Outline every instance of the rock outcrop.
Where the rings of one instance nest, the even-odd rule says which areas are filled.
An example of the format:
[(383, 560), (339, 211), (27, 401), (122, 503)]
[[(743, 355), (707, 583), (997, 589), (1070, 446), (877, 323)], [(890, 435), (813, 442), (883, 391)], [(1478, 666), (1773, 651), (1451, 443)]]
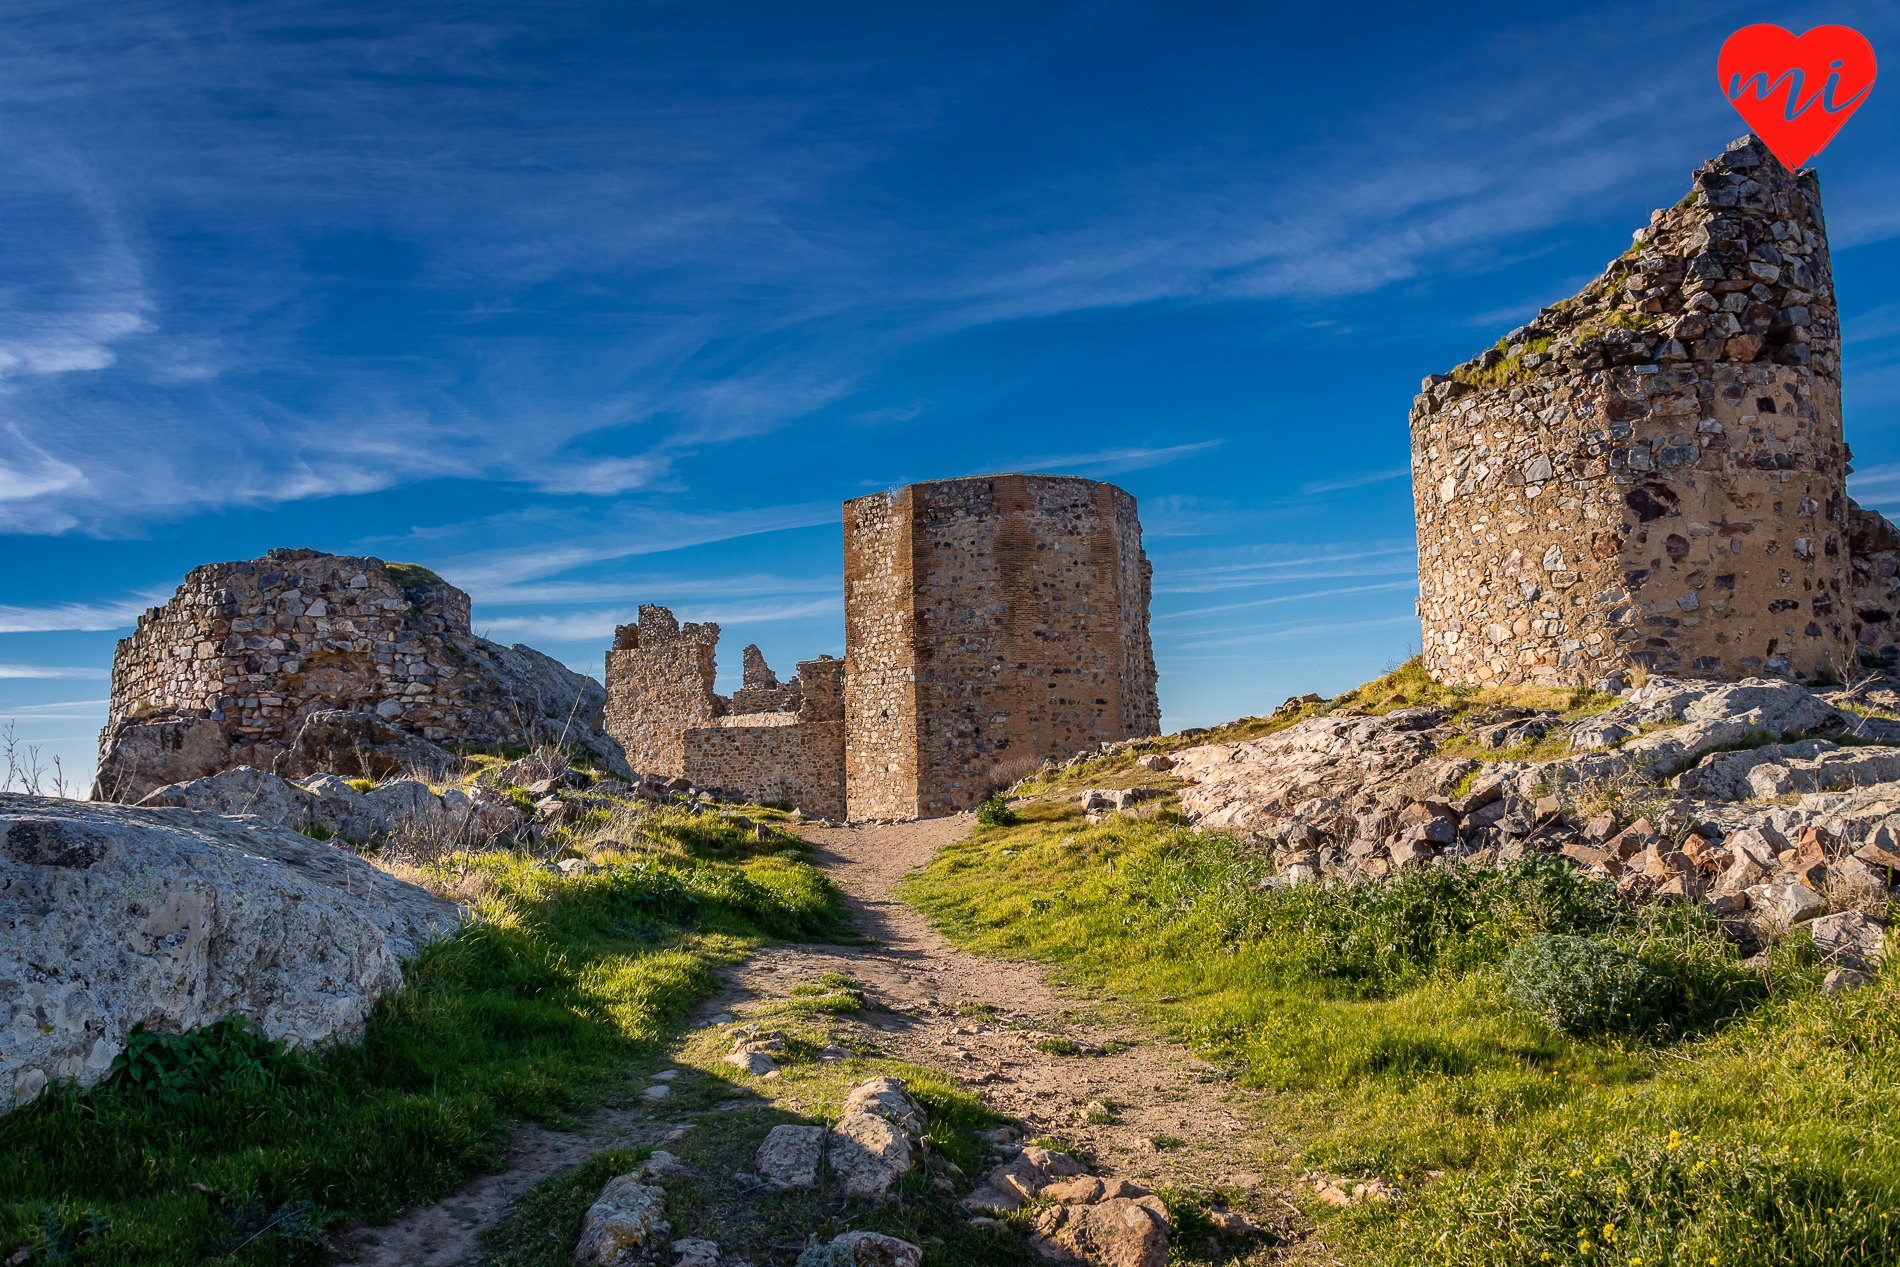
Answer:
[(363, 792), (336, 775), (317, 775), (300, 784), (248, 767), (239, 767), (213, 776), (159, 788), (137, 802), (142, 808), (183, 808), (231, 816), (253, 816), (275, 825), (297, 829), (320, 828), (329, 835), (363, 843), (401, 832), (423, 831), (447, 839), (489, 839), (512, 836), (526, 816), (497, 791), (450, 788), (440, 793), (416, 779), (394, 779)]
[(115, 652), (109, 721), (103, 731), (93, 799), (135, 802), (158, 788), (242, 765), (298, 777), (323, 772), (378, 778), (403, 770), (439, 771), (450, 758), (438, 745), (492, 746), (546, 741), (574, 747), (592, 764), (626, 779), (635, 777), (618, 742), (602, 729), (606, 688), (529, 647), (496, 644), (471, 633), (469, 596), (419, 566), (282, 548), (259, 559), (194, 568), (168, 604), (148, 610)]
[(10, 1013), (7, 1042), (0, 1046), (0, 1108), (30, 1100), (50, 1081), (70, 1081), (87, 1088), (105, 1076), (134, 1026), (170, 1033), (188, 1032), (238, 1013), (269, 1037), (299, 1048), (359, 1037), (373, 1003), (401, 983), (401, 960), (459, 927), (460, 909), (349, 854), (258, 818), (234, 818), (183, 808), (137, 808), (0, 794), (0, 986)]
[[(1783, 681), (1687, 682), (1657, 677), (1605, 712), (1566, 724), (1551, 710), (1500, 707), (1456, 718), (1450, 708), (1402, 708), (1376, 717), (1348, 709), (1305, 719), (1262, 739), (1198, 746), (1173, 755), (1182, 808), (1198, 826), (1231, 832), (1272, 852), (1276, 884), (1378, 878), (1413, 867), (1500, 863), (1530, 855), (1561, 857), (1610, 880), (1631, 900), (1708, 901), (1718, 914), (1760, 920), (1785, 930), (1836, 912), (1883, 909), (1889, 878), (1900, 862), (1900, 722), (1856, 713), (1870, 687), (1822, 694)], [(1482, 760), (1470, 751), (1531, 741), (1568, 745), (1569, 753), (1540, 761)], [(1837, 962), (1853, 971), (1864, 952), (1846, 948)], [(1609, 809), (1625, 806), (1622, 830)]]

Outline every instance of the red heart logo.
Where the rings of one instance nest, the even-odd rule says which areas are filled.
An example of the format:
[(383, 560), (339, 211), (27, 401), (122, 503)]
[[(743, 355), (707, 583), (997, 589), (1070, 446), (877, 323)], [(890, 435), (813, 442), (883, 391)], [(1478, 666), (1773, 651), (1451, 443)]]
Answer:
[(1724, 43), (1718, 58), (1718, 73), (1723, 93), (1755, 133), (1788, 168), (1796, 169), (1820, 152), (1864, 101), (1876, 77), (1875, 55), (1868, 41), (1852, 28), (1836, 25), (1818, 26), (1798, 37), (1778, 25), (1760, 24), (1739, 29)]

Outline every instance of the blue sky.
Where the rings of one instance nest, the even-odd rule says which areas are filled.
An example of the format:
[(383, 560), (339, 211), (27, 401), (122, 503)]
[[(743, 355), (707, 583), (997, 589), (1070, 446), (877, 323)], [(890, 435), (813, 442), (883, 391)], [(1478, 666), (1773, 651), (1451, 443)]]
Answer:
[[(14, 4), (0, 35), (0, 398), (0, 717), (79, 779), (89, 771), (114, 639), (193, 566), (291, 544), (426, 563), (474, 594), (477, 629), (597, 673), (613, 626), (644, 601), (724, 625), (723, 687), (754, 640), (775, 666), (841, 648), (839, 501), (908, 480), (1041, 469), (1113, 480), (1138, 497), (1156, 574), (1155, 637), (1168, 728), (1268, 710), (1289, 693), (1345, 688), (1403, 658), (1417, 642), (1405, 411), (1417, 385), (1584, 283), (1743, 126), (1715, 89), (1715, 54), (1728, 32), (1751, 22), (1854, 24), (1883, 52), (1900, 47), (1900, 10), (1889, 4), (1216, 6), (1171, 4), (695, 4)], [(1900, 506), (1900, 182), (1896, 93), (1879, 86), (1820, 160), (1845, 324), (1847, 425), (1864, 503)]]

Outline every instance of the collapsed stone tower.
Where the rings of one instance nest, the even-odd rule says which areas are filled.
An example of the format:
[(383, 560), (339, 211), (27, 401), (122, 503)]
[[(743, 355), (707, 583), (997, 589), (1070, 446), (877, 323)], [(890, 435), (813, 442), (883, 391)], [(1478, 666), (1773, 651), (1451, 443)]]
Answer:
[(1891, 577), (1849, 562), (1850, 513), (1858, 536), (1892, 545), (1845, 497), (1849, 453), (1842, 434), (1838, 317), (1816, 174), (1790, 172), (1752, 136), (1696, 169), (1692, 194), (1653, 217), (1602, 276), (1450, 374), (1427, 378), (1410, 414), (1424, 659), (1434, 676), (1461, 683), (1623, 683), (1636, 665), (1670, 674), (1831, 676), (1891, 639)]
[(925, 482), (848, 501), (844, 507), (846, 635), (845, 679), (846, 793), (852, 818), (911, 818), (965, 810), (986, 796), (991, 772), (1011, 758), (1033, 762), (1095, 748), (1103, 741), (1157, 732), (1159, 715), (1148, 615), (1152, 569), (1143, 551), (1135, 498), (1113, 485), (1074, 477), (1010, 474)]
[(1079, 478), (1014, 474), (938, 481), (855, 499), (844, 504), (846, 657), (800, 661), (796, 678), (781, 684), (755, 645), (744, 651), (744, 684), (729, 701), (713, 692), (717, 625), (679, 623), (662, 607), (642, 606), (638, 624), (621, 627), (607, 656), (607, 726), (639, 769), (765, 801), (787, 801), (826, 817), (906, 819), (965, 810), (981, 801), (1005, 774), (1016, 778), (1044, 759), (1095, 750), (1104, 741), (1155, 733), (1160, 721), (1148, 619), (1151, 577), (1133, 497), (1111, 485)]
[[(428, 760), (428, 743), (498, 746), (546, 740), (577, 747), (601, 768), (629, 774), (622, 749), (600, 729), (606, 694), (600, 684), (529, 647), (497, 645), (470, 632), (470, 596), (420, 566), (304, 549), (274, 549), (261, 558), (193, 568), (168, 604), (148, 609), (114, 652), (109, 719), (100, 736), (100, 766), (92, 797), (132, 802), (168, 782), (205, 776), (243, 763), (292, 775), (334, 766), (335, 749), (367, 762), (366, 745), (388, 750), (388, 761)], [(401, 744), (404, 736), (426, 741), (420, 748)]]

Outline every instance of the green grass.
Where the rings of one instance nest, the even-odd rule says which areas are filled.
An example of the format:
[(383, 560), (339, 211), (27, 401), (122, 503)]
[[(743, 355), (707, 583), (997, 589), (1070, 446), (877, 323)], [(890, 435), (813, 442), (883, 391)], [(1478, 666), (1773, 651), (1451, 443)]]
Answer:
[[(1331, 1250), (1356, 1263), (1708, 1263), (1700, 1247), (1732, 1237), (1749, 1221), (1750, 1244), (1716, 1252), (1721, 1263), (1877, 1262), (1900, 1253), (1890, 1209), (1900, 1193), (1900, 1145), (1884, 1108), (1900, 1093), (1900, 992), (1886, 979), (1856, 994), (1826, 999), (1803, 934), (1777, 948), (1766, 975), (1742, 969), (1736, 950), (1698, 917), (1664, 908), (1629, 909), (1566, 863), (1524, 863), (1496, 871), (1410, 871), (1394, 881), (1359, 886), (1266, 888), (1270, 861), (1227, 840), (1124, 819), (1089, 829), (1029, 803), (1022, 826), (985, 829), (943, 852), (904, 889), (959, 944), (980, 951), (1059, 964), (1071, 978), (1125, 999), (1246, 1085), (1272, 1088), (1265, 1132), (1293, 1168), (1382, 1177), (1410, 1194), (1406, 1203), (1336, 1213), (1314, 1203)], [(1508, 997), (1504, 961), (1525, 938), (1548, 931), (1599, 937), (1640, 961), (1660, 986), (1634, 1032), (1583, 1038), (1559, 1032)], [(1673, 1130), (1696, 1143), (1686, 1179), (1652, 1156)], [(1590, 1251), (1571, 1234), (1602, 1214)], [(1601, 1222), (1627, 1229), (1604, 1242)]]
[(767, 937), (802, 939), (837, 937), (843, 928), (835, 893), (818, 870), (779, 855), (712, 862), (707, 850), (745, 851), (708, 824), (654, 817), (649, 850), (594, 854), (614, 867), (568, 878), (510, 852), (451, 854), (408, 875), (472, 901), (478, 917), (457, 936), (424, 949), (405, 969), (403, 989), (375, 1007), (363, 1040), (305, 1060), (227, 1034), (192, 1046), (141, 1048), (133, 1069), (83, 1096), (58, 1090), (0, 1120), (0, 1257), (30, 1247), (35, 1261), (109, 1264), (276, 1263), (308, 1258), (311, 1235), (349, 1219), (386, 1220), (402, 1207), (452, 1190), (468, 1172), (493, 1165), (509, 1118), (562, 1122), (618, 1087), (629, 1066), (651, 1065), (690, 1004), (715, 987), (715, 970)]

